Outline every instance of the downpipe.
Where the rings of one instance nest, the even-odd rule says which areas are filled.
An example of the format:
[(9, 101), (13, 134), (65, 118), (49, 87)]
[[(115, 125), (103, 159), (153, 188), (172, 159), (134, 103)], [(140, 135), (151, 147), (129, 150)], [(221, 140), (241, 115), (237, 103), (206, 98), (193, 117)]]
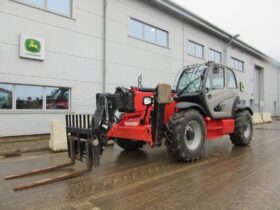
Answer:
[(107, 0), (104, 0), (103, 13), (104, 14), (103, 21), (103, 61), (102, 84), (102, 92), (104, 93), (106, 92), (106, 88), (107, 70), (107, 6), (108, 8), (107, 3), (108, 3)]

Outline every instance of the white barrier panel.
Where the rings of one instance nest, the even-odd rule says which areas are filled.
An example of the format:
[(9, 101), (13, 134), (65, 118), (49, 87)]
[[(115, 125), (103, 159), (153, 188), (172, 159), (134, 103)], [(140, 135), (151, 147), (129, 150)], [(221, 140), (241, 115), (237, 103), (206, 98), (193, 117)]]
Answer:
[(67, 146), (66, 129), (66, 124), (65, 120), (53, 120), (52, 124), (50, 140), (49, 144), (49, 148), (54, 152), (63, 151), (67, 150)]
[(263, 121), (261, 113), (255, 112), (252, 117), (253, 123), (254, 124), (258, 124), (263, 123)]
[(272, 122), (272, 120), (271, 113), (265, 112), (263, 113), (262, 114), (262, 118), (263, 122), (268, 123), (268, 122)]

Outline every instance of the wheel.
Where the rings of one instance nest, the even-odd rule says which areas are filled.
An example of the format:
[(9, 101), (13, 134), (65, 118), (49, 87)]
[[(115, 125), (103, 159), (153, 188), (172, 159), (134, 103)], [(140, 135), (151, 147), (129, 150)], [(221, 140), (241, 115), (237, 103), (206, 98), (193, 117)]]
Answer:
[(139, 141), (135, 141), (123, 139), (116, 139), (115, 141), (119, 147), (120, 146), (123, 149), (127, 151), (135, 151), (141, 148), (145, 145), (145, 142)]
[(173, 158), (177, 160), (187, 162), (199, 159), (205, 143), (205, 135), (206, 137), (205, 124), (202, 115), (196, 110), (188, 110), (186, 111), (182, 111), (174, 114), (169, 120), (167, 126), (166, 139), (165, 146), (166, 144), (168, 154)]
[(235, 128), (234, 133), (230, 134), (230, 138), (232, 143), (237, 146), (246, 146), (250, 144), (252, 138), (253, 132), (253, 128), (252, 117), (248, 110), (244, 110), (236, 113), (235, 124)]

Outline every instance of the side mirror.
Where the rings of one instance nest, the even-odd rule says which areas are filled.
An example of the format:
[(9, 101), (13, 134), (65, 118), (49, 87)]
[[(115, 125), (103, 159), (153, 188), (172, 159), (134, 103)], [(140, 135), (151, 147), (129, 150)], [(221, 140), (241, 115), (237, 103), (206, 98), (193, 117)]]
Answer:
[(150, 106), (153, 102), (153, 98), (148, 96), (147, 96), (143, 98), (143, 105), (148, 106)]

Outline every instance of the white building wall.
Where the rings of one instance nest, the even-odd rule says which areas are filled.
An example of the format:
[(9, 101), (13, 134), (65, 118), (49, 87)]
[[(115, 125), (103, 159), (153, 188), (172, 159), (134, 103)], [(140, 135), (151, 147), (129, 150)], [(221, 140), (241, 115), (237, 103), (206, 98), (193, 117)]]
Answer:
[[(108, 7), (109, 20), (108, 21), (108, 90), (112, 92), (117, 85), (133, 86), (137, 86), (137, 77), (142, 74), (144, 86), (154, 87), (160, 82), (172, 83), (178, 70), (183, 66), (183, 45), (182, 22), (169, 15), (164, 15), (160, 10), (156, 10), (142, 1), (132, 0), (129, 1), (125, 0), (109, 0)], [(167, 48), (155, 45), (129, 36), (129, 22), (131, 17), (150, 24), (169, 32), (169, 47)]]
[[(5, 83), (27, 84), (47, 86), (70, 87), (72, 94), (71, 112), (86, 113), (93, 113), (95, 104), (95, 93), (101, 91), (102, 83), (102, 55), (103, 31), (102, 27), (103, 23), (103, 0), (91, 0), (75, 1), (74, 8), (74, 19), (63, 17), (9, 0), (0, 0), (0, 24), (2, 29), (0, 35), (0, 82)], [(52, 119), (63, 118), (67, 112), (43, 111), (12, 111), (2, 110), (0, 113), (0, 136), (23, 135), (38, 133), (49, 133)], [(27, 34), (44, 38), (46, 43), (46, 59), (43, 61), (37, 61), (19, 58), (19, 34)]]
[[(95, 94), (102, 91), (103, 51), (103, 0), (74, 0), (73, 18), (67, 18), (21, 4), (11, 0), (0, 0), (0, 24), (4, 29), (0, 34), (0, 83), (29, 84), (47, 86), (71, 87), (71, 113), (93, 113), (95, 106)], [(209, 47), (223, 53), (226, 43), (218, 38), (152, 6), (147, 2), (139, 0), (108, 0), (107, 36), (107, 78), (106, 91), (111, 92), (118, 86), (137, 86), (137, 77), (142, 74), (144, 87), (154, 87), (160, 82), (173, 84), (175, 78), (179, 70), (185, 65), (206, 62), (209, 58)], [(236, 72), (239, 81), (245, 84), (245, 92), (240, 94), (242, 100), (246, 100), (249, 106), (249, 100), (254, 98), (254, 65), (256, 64), (264, 68), (265, 100), (264, 110), (274, 113), (274, 101), (277, 101), (277, 113), (279, 113), (279, 70), (270, 64), (236, 48), (228, 47), (228, 65), (232, 56), (245, 62), (245, 72)], [(63, 118), (67, 112), (40, 111), (36, 112), (26, 111), (8, 111), (2, 110), (0, 114), (0, 136), (20, 135), (46, 133), (50, 132), (50, 124), (53, 119)], [(136, 39), (129, 36), (129, 22), (130, 16), (169, 32), (169, 47), (165, 48)], [(46, 43), (46, 61), (37, 61), (19, 58), (19, 35), (22, 33), (44, 38)], [(188, 39), (204, 45), (204, 59), (197, 58), (187, 54)]]

